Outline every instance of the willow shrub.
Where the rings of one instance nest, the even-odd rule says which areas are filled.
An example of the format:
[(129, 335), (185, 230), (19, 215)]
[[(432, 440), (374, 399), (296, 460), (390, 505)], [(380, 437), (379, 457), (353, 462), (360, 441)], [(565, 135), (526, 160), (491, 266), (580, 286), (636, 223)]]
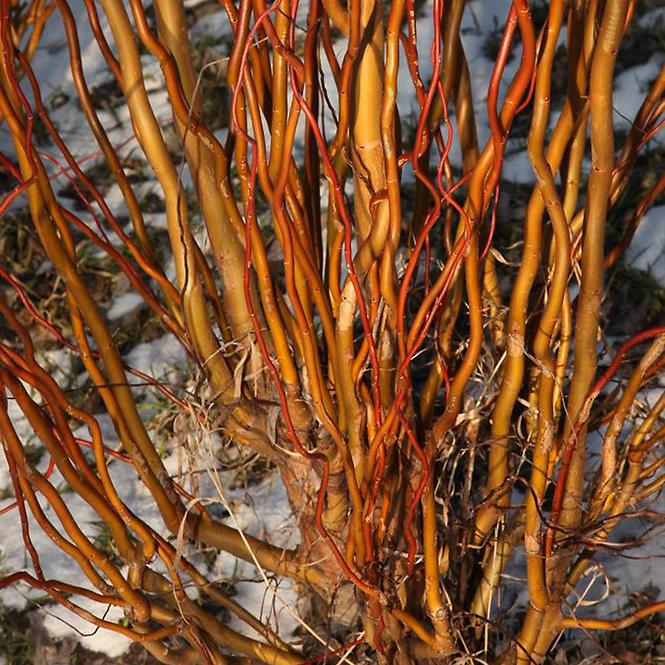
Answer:
[[(627, 134), (613, 131), (613, 82), (621, 41), (631, 29), (636, 2), (554, 0), (533, 19), (527, 0), (514, 0), (501, 27), (491, 74), (485, 83), (487, 113), (478, 118), (460, 29), (465, 0), (435, 0), (419, 8), (413, 0), (314, 0), (302, 7), (297, 0), (221, 0), (233, 43), (215, 85), (190, 41), (184, 5), (172, 0), (155, 0), (150, 17), (142, 0), (87, 0), (74, 12), (66, 0), (33, 0), (27, 7), (3, 0), (0, 111), (7, 152), (0, 163), (11, 186), (0, 207), (5, 217), (27, 200), (31, 232), (63, 300), (65, 316), (51, 321), (8, 263), (3, 266), (0, 429), (16, 502), (2, 510), (21, 522), (27, 567), (3, 578), (0, 586), (29, 585), (96, 625), (130, 636), (163, 663), (307, 663), (366, 660), (381, 663), (461, 662), (470, 653), (492, 662), (541, 663), (563, 629), (613, 630), (664, 609), (659, 602), (622, 617), (576, 616), (568, 600), (619, 522), (642, 513), (661, 488), (664, 395), (645, 404), (640, 396), (664, 363), (665, 328), (651, 328), (624, 341), (602, 336), (604, 288), (645, 212), (665, 188), (665, 175), (635, 182), (635, 163), (663, 123), (665, 68), (652, 83)], [(292, 550), (246, 535), (205, 508), (207, 496), (191, 495), (168, 474), (130, 384), (135, 374), (205, 428), (212, 419), (227, 441), (258, 456), (281, 476), (301, 538)], [(195, 400), (127, 366), (78, 252), (82, 243), (95, 247), (143, 299), (160, 331), (178, 339), (205, 380)], [(187, 559), (197, 545), (251, 562), (266, 576), (293, 579), (313, 609), (305, 618), (320, 627), (322, 644), (296, 650)], [(104, 199), (101, 174), (90, 175), (52, 122), (33, 69), (45, 24), (59, 21), (67, 43), (71, 76), (87, 134), (105, 160), (106, 175), (122, 194), (124, 221)], [(112, 103), (130, 117), (133, 140), (165, 206), (168, 247), (147, 227), (137, 185), (92, 95), (77, 33), (84, 26), (92, 32), (117, 94)], [(86, 531), (51, 478), (32, 461), (7, 411), (10, 398), (17, 405), (68, 487), (94, 511), (110, 536), (111, 552)], [(86, 370), (102, 413), (109, 415), (121, 447), (106, 446), (98, 420), (42, 367), (41, 350), (67, 347)], [(118, 459), (132, 464), (173, 537), (165, 539), (127, 506), (108, 469)], [(528, 127), (525, 149), (534, 177), (517, 220), (505, 212), (520, 194), (501, 178), (509, 139)], [(41, 528), (89, 581), (84, 588), (45, 574), (31, 534)], [(147, 92), (146, 67), (160, 66), (177, 141), (169, 142)], [(524, 580), (527, 598), (520, 612), (507, 612), (500, 602), (507, 572)], [(342, 597), (347, 626), (335, 623), (341, 649), (326, 646), (325, 616)], [(53, 189), (64, 172), (71, 182), (78, 209)], [(104, 618), (106, 606), (122, 607), (127, 621), (117, 624)], [(230, 626), (222, 607), (251, 629), (252, 638)], [(423, 25), (432, 37), (431, 50), (417, 48)], [(228, 135), (210, 130), (223, 113), (228, 120)], [(607, 218), (618, 219), (611, 244), (606, 238)], [(479, 142), (479, 122), (489, 122), (489, 140)], [(38, 130), (50, 140), (50, 152), (36, 145)], [(415, 118), (397, 102), (412, 97)], [(200, 600), (192, 600), (185, 587), (196, 586)]]

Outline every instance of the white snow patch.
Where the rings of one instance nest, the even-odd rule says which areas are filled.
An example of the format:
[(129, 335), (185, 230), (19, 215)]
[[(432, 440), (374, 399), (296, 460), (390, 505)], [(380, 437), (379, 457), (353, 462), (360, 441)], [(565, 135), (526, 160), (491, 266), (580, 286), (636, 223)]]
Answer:
[(114, 299), (113, 303), (107, 312), (107, 317), (111, 320), (115, 320), (123, 317), (145, 304), (144, 298), (136, 293), (126, 293)]
[[(657, 77), (665, 58), (665, 54), (655, 53), (646, 63), (632, 67), (624, 71), (615, 78), (613, 101), (614, 111), (614, 127), (628, 129), (637, 114), (648, 91), (650, 82)], [(657, 135), (653, 140), (657, 142), (663, 139)]]
[[(220, 552), (214, 565), (214, 576), (234, 582), (236, 593), (234, 599), (253, 614), (279, 632), (283, 639), (288, 640), (299, 623), (295, 607), (297, 596), (295, 586), (288, 578), (276, 581), (269, 575), (269, 586), (252, 564), (238, 559), (226, 552)], [(285, 489), (280, 477), (275, 473), (257, 486), (241, 491), (229, 491), (226, 499), (233, 515), (226, 520), (229, 525), (241, 529), (245, 534), (267, 538), (278, 547), (291, 548), (298, 543), (298, 532)], [(256, 637), (255, 632), (234, 617), (231, 621), (231, 627), (252, 637)]]
[[(608, 542), (617, 548), (615, 552), (599, 553), (595, 558), (595, 563), (578, 585), (576, 591), (580, 596), (580, 605), (574, 613), (579, 617), (599, 617), (622, 618), (636, 609), (631, 601), (631, 594), (646, 592), (654, 603), (665, 600), (665, 559), (663, 555), (662, 534), (659, 530), (647, 537), (646, 542), (637, 547), (624, 551), (619, 550), (622, 542), (630, 542), (646, 530), (649, 525), (648, 520), (641, 518), (623, 519), (611, 535)], [(665, 509), (665, 496), (661, 496), (658, 500), (648, 505), (648, 509), (662, 514)], [(570, 600), (575, 603), (573, 595)]]
[(658, 29), (662, 28), (662, 22), (665, 22), (665, 6), (660, 7), (656, 7), (639, 18), (637, 21), (638, 26), (643, 29)]
[[(237, 592), (233, 599), (247, 609), (265, 625), (269, 626), (278, 634), (287, 641), (291, 638), (299, 624), (293, 613), (297, 613), (295, 607), (297, 599), (297, 591), (292, 580), (285, 578), (278, 581), (273, 579), (267, 588), (263, 580), (255, 581), (244, 581), (234, 584)], [(255, 639), (264, 639), (257, 633), (233, 614), (229, 622), (229, 627), (235, 630)]]
[[(43, 625), (52, 637), (59, 639), (72, 636), (77, 638), (83, 647), (96, 652), (101, 652), (112, 658), (120, 656), (127, 652), (132, 643), (130, 639), (116, 632), (109, 629), (93, 626), (88, 621), (61, 605), (50, 606), (45, 616)], [(103, 618), (109, 622), (118, 623), (123, 617), (122, 608), (114, 606), (104, 606), (86, 598), (76, 598), (75, 603), (99, 618)]]
[(637, 269), (649, 272), (660, 285), (665, 287), (665, 204), (651, 208), (644, 216), (626, 253), (627, 262)]
[(166, 335), (150, 342), (138, 344), (123, 358), (130, 366), (161, 380), (167, 378), (170, 373), (186, 366), (187, 358), (186, 352), (178, 340), (171, 335)]
[[(24, 445), (28, 445), (34, 443), (36, 438), (30, 425), (17, 403), (12, 397), (10, 392), (8, 391), (7, 409), (9, 417), (12, 422), (17, 435)], [(5, 453), (0, 454), (0, 495), (10, 495), (7, 499), (0, 501), (0, 510), (13, 501), (13, 493), (11, 479)], [(2, 551), (2, 544), (0, 541), (0, 554)], [(0, 568), (2, 565), (2, 561), (0, 561)]]
[(534, 172), (525, 149), (510, 155), (505, 158), (502, 170), (502, 178), (512, 183), (527, 184), (532, 184), (534, 180)]
[[(57, 546), (41, 528), (32, 515), (31, 511), (27, 511), (30, 537), (39, 555), (45, 577), (59, 580), (80, 586), (90, 586), (77, 564)], [(0, 516), (0, 531), (3, 535), (1, 550), (0, 568), (3, 574), (23, 570), (33, 574), (32, 565), (23, 541), (20, 521), (15, 510)], [(100, 517), (78, 496), (70, 492), (65, 492), (60, 495), (71, 514), (76, 516), (76, 522), (83, 532), (94, 539), (98, 531), (96, 524)], [(43, 596), (40, 590), (32, 590), (21, 584), (0, 591), (0, 603), (10, 607), (23, 608), (30, 597)], [(57, 531), (66, 537), (66, 530), (62, 526), (50, 505), (41, 495), (37, 495), (42, 509)], [(51, 477), (51, 482), (57, 487), (64, 487), (64, 480), (56, 469)], [(48, 456), (44, 455), (38, 467), (43, 472), (48, 464)]]

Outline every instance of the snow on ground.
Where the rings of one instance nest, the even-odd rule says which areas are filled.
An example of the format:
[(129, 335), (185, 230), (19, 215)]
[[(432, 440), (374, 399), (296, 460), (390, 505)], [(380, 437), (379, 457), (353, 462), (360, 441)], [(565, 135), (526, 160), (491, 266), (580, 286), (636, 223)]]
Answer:
[[(614, 124), (616, 128), (629, 129), (653, 80), (657, 77), (665, 59), (665, 53), (654, 53), (646, 63), (632, 67), (619, 74), (615, 79), (615, 96), (613, 101), (614, 111)], [(654, 144), (664, 144), (663, 132), (653, 138)]]
[[(94, 626), (82, 618), (59, 605), (51, 605), (45, 612), (43, 626), (53, 638), (60, 639), (71, 637), (76, 637), (83, 647), (92, 651), (101, 652), (112, 658), (122, 655), (127, 652), (132, 643), (130, 639), (115, 632)], [(103, 609), (104, 619), (110, 622), (119, 623), (124, 617), (122, 608), (111, 606)], [(76, 601), (82, 608), (98, 616), (102, 615), (99, 604), (84, 598)]]
[(655, 206), (648, 210), (638, 226), (634, 237), (626, 253), (627, 261), (635, 268), (647, 272), (660, 284), (665, 288), (665, 206)]
[[(209, 455), (203, 454), (194, 470), (202, 479), (200, 495), (204, 503), (221, 503), (230, 514), (226, 522), (250, 535), (268, 537), (278, 546), (291, 547), (297, 544), (297, 532), (283, 485), (277, 475), (269, 475), (256, 486), (224, 489), (221, 500), (217, 488), (232, 488), (233, 475), (227, 472), (215, 477), (216, 483), (203, 472), (214, 467)], [(289, 581), (281, 582), (278, 588), (272, 579), (267, 584), (252, 565), (237, 560), (230, 555), (218, 554), (210, 570), (202, 569), (209, 577), (218, 581), (235, 581), (235, 599), (288, 637), (297, 625), (293, 608), (296, 598), (294, 589)], [(44, 626), (54, 638), (76, 636), (86, 648), (115, 656), (125, 652), (130, 646), (130, 640), (102, 628), (96, 630), (66, 608), (49, 605), (44, 611)], [(149, 492), (139, 480), (133, 466), (114, 460), (108, 467), (117, 491), (129, 509), (166, 538), (169, 534)], [(46, 576), (88, 588), (93, 588), (75, 563), (51, 541), (29, 513), (29, 527), (32, 540), (40, 556)], [(13, 511), (0, 516), (0, 530), (3, 534), (0, 550), (0, 569), (2, 573), (30, 569), (20, 527)], [(152, 370), (153, 375), (163, 378), (169, 367), (164, 352), (171, 349), (166, 337), (138, 346), (128, 355), (145, 371)], [(64, 492), (62, 498), (84, 533), (93, 538), (101, 533), (98, 514), (76, 494)], [(15, 585), (0, 592), (0, 604), (20, 609), (44, 594), (21, 585)], [(35, 438), (15, 403), (9, 400), (10, 415), (24, 443), (29, 443)], [(81, 606), (110, 621), (122, 618), (122, 609), (101, 607), (93, 602), (83, 600)], [(100, 416), (106, 444), (112, 446), (117, 443), (108, 417)], [(165, 461), (166, 470), (175, 475), (183, 468), (175, 450)], [(0, 490), (8, 489), (11, 482), (3, 455), (0, 462)], [(59, 523), (48, 503), (41, 496), (39, 501), (46, 515), (59, 527)], [(231, 626), (242, 632), (252, 633), (242, 622), (232, 618)], [(56, 487), (66, 487), (56, 468), (51, 478)], [(204, 561), (193, 551), (187, 553), (193, 563), (202, 567)], [(0, 502), (0, 509), (10, 504), (13, 498), (6, 491), (7, 498)], [(45, 454), (37, 467), (43, 471), (49, 463)], [(74, 435), (86, 438), (88, 432), (82, 427)], [(210, 439), (209, 433), (203, 432), (204, 436)], [(158, 572), (165, 572), (157, 565)]]
[(117, 297), (107, 311), (107, 318), (112, 321), (122, 318), (128, 314), (145, 305), (144, 299), (138, 293), (128, 293), (118, 297)]
[[(278, 546), (291, 547), (297, 544), (297, 532), (283, 485), (277, 475), (269, 475), (257, 485), (247, 488), (233, 486), (233, 474), (228, 472), (209, 477), (204, 470), (216, 467), (216, 459), (208, 444), (219, 445), (219, 441), (207, 431), (186, 432), (199, 440), (203, 437), (206, 443), (189, 469), (183, 467), (178, 440), (169, 445), (173, 450), (165, 460), (166, 469), (177, 478), (183, 470), (196, 472), (201, 479), (200, 495), (204, 503), (221, 504), (218, 488), (223, 490), (223, 506), (230, 514), (226, 522), (250, 535), (268, 537)], [(200, 569), (216, 581), (235, 581), (236, 599), (288, 638), (298, 623), (294, 606), (296, 599), (295, 590), (289, 581), (281, 582), (278, 587), (273, 579), (266, 582), (251, 564), (240, 562), (229, 555), (219, 554), (210, 568)], [(102, 628), (96, 629), (65, 607), (49, 605), (43, 608), (43, 625), (55, 639), (74, 635), (87, 649), (103, 652), (112, 657), (124, 653), (131, 644), (129, 639)], [(176, 374), (187, 370), (187, 359), (181, 346), (170, 336), (166, 336), (136, 346), (124, 357), (128, 364), (168, 384)], [(109, 463), (110, 474), (118, 493), (130, 510), (166, 538), (169, 534), (151, 496), (131, 465), (114, 460)], [(54, 578), (87, 588), (93, 588), (78, 567), (42, 530), (29, 512), (29, 527), (32, 540), (38, 552), (47, 578)], [(24, 545), (21, 529), (14, 510), (0, 516), (0, 574), (31, 569)], [(84, 533), (93, 538), (101, 534), (99, 515), (75, 493), (67, 491), (62, 494), (64, 502)], [(44, 595), (39, 591), (32, 591), (23, 585), (15, 585), (0, 592), (0, 604), (20, 609)], [(10, 417), (24, 445), (36, 444), (36, 438), (16, 403), (10, 399), (8, 405)], [(0, 509), (12, 503), (11, 482), (4, 454), (0, 460)], [(102, 607), (84, 599), (78, 605), (110, 621), (122, 619), (122, 609)], [(96, 416), (107, 446), (114, 447), (118, 442), (110, 417), (104, 414)], [(46, 515), (61, 530), (60, 524), (48, 502), (40, 497), (39, 502)], [(232, 617), (230, 625), (241, 632), (253, 634), (242, 622)], [(56, 468), (51, 477), (53, 484), (64, 489), (66, 485)], [(193, 564), (203, 566), (203, 559), (194, 551), (186, 553)], [(143, 386), (134, 389), (138, 397), (148, 397), (150, 388)], [(37, 467), (43, 472), (48, 465), (48, 456), (43, 454)], [(84, 426), (73, 433), (79, 438), (89, 438), (89, 433)], [(53, 352), (48, 360), (61, 360), (62, 352)], [(158, 561), (155, 570), (164, 572)], [(193, 597), (197, 595), (195, 588), (190, 587)]]
[[(252, 564), (240, 560), (222, 551), (218, 556), (213, 567), (213, 575), (220, 579), (234, 579), (236, 592), (235, 600), (253, 611), (255, 615), (275, 629), (279, 628), (280, 634), (288, 640), (299, 623), (295, 610), (296, 591), (292, 581), (287, 579), (276, 581), (269, 576), (263, 577)], [(244, 492), (229, 493), (229, 498), (224, 497), (224, 503), (228, 508), (231, 515), (228, 522), (246, 534), (266, 538), (279, 547), (291, 548), (298, 544), (298, 533), (289, 507), (285, 489), (279, 477), (275, 474), (267, 478), (258, 485)], [(235, 617), (231, 617), (231, 627), (242, 632), (248, 632), (246, 627)]]

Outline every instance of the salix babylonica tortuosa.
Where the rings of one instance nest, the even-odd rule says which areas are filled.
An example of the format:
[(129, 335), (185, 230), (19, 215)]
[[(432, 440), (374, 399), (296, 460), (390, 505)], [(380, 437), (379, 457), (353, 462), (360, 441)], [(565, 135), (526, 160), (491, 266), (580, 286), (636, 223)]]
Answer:
[[(626, 134), (614, 132), (613, 87), (622, 41), (635, 25), (636, 2), (617, 0), (553, 1), (533, 12), (527, 0), (508, 2), (480, 105), (462, 40), (465, 0), (401, 0), (221, 1), (231, 45), (218, 86), (230, 90), (222, 108), (210, 109), (200, 89), (215, 61), (201, 68), (183, 2), (157, 0), (149, 7), (139, 0), (33, 1), (26, 6), (1, 0), (0, 116), (4, 140), (0, 168), (10, 184), (0, 205), (4, 225), (25, 204), (36, 243), (67, 314), (54, 323), (9, 262), (1, 263), (0, 429), (14, 497), (1, 511), (21, 523), (27, 569), (7, 572), (0, 586), (29, 585), (96, 625), (130, 636), (163, 663), (314, 663), (329, 659), (390, 663), (452, 662), (473, 653), (484, 662), (541, 663), (563, 629), (616, 630), (665, 609), (661, 602), (619, 617), (577, 617), (567, 602), (620, 521), (640, 513), (662, 489), (663, 396), (644, 403), (641, 392), (657, 378), (665, 357), (665, 327), (651, 327), (616, 342), (603, 337), (604, 290), (646, 211), (663, 196), (664, 178), (636, 184), (633, 170), (663, 125), (665, 69), (652, 81)], [(281, 475), (301, 538), (292, 550), (246, 534), (205, 507), (211, 498), (185, 490), (168, 472), (131, 383), (146, 383), (205, 433), (214, 427), (230, 442), (261, 457)], [(355, 608), (339, 651), (326, 643), (297, 648), (235, 600), (189, 559), (196, 544), (252, 563), (265, 575), (294, 579), (301, 593), (333, 614), (338, 593)], [(200, 380), (195, 397), (127, 365), (114, 330), (85, 275), (80, 249), (93, 246), (144, 301), (157, 327), (181, 342)], [(88, 140), (103, 161), (123, 203), (112, 204), (52, 116), (37, 69), (43, 30), (57, 22), (67, 45), (69, 74)], [(164, 203), (167, 241), (156, 240), (116, 135), (92, 93), (80, 37), (84, 29), (121, 97), (125, 127)], [(43, 359), (44, 339), (78, 357), (121, 445), (108, 446), (96, 416), (48, 373)], [(526, 151), (532, 175), (522, 215), (511, 220), (501, 208), (513, 191), (504, 176), (508, 147), (526, 130)], [(169, 538), (131, 509), (109, 470), (111, 464), (131, 464), (153, 499)], [(86, 587), (56, 579), (32, 542), (34, 529), (41, 529), (86, 577)], [(86, 532), (52, 478), (53, 469), (108, 529), (115, 557)], [(499, 600), (507, 568), (525, 579), (524, 613), (507, 616)], [(27, 453), (9, 403), (15, 403), (51, 461), (44, 471)], [(641, 188), (614, 244), (607, 243), (608, 220), (630, 189)], [(158, 64), (169, 118), (157, 107), (146, 72)], [(103, 618), (107, 605), (122, 607), (127, 620), (119, 625)], [(67, 178), (80, 205), (74, 208), (54, 183)], [(253, 632), (251, 637), (221, 616), (222, 607)], [(568, 71), (564, 87), (555, 79), (562, 62)], [(406, 85), (417, 111), (404, 108)], [(224, 112), (228, 132), (212, 128)], [(191, 600), (190, 585), (205, 602)]]

